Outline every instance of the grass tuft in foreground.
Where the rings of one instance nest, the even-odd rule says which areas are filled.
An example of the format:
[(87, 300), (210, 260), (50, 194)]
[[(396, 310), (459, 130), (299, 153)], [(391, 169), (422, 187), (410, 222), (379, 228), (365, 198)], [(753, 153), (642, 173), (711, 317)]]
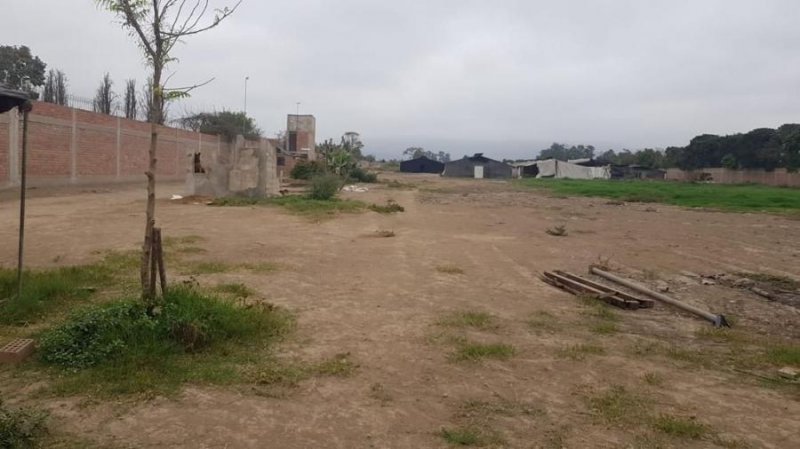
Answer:
[(473, 447), (484, 447), (492, 445), (503, 445), (505, 442), (501, 436), (495, 432), (473, 426), (468, 426), (449, 429), (444, 428), (440, 431), (440, 435), (446, 443), (452, 446)]
[(653, 419), (652, 425), (656, 430), (674, 437), (689, 439), (702, 439), (709, 431), (709, 427), (692, 419), (688, 419), (667, 415), (661, 415)]
[(272, 307), (241, 307), (236, 304), (186, 288), (173, 288), (165, 296), (163, 304), (150, 312), (140, 301), (118, 301), (86, 309), (76, 313), (64, 323), (45, 332), (41, 337), (39, 358), (42, 363), (63, 370), (62, 381), (54, 390), (67, 393), (89, 389), (96, 393), (121, 394), (152, 392), (171, 392), (185, 382), (223, 383), (237, 381), (239, 364), (247, 360), (250, 350), (263, 348), (283, 336), (291, 329), (293, 321), (287, 314)]
[(38, 447), (37, 441), (46, 433), (46, 425), (47, 413), (32, 409), (15, 409), (9, 408), (0, 400), (0, 448), (5, 449), (25, 449)]
[(462, 342), (451, 355), (451, 360), (456, 361), (477, 362), (485, 359), (506, 360), (512, 357), (517, 352), (513, 346), (506, 344), (486, 344), (471, 342)]
[(63, 267), (43, 270), (27, 271), (23, 273), (23, 289), (22, 296), (18, 298), (16, 270), (0, 268), (0, 324), (13, 325), (28, 324), (42, 320), (46, 315), (66, 306), (71, 302), (77, 302), (89, 299), (99, 288), (111, 286), (119, 276), (135, 268), (138, 261), (136, 255), (125, 253), (110, 253), (102, 260), (94, 264), (81, 266)]
[(353, 213), (361, 211), (366, 207), (363, 202), (352, 200), (345, 200), (333, 198), (325, 200), (312, 198), (306, 196), (290, 195), (288, 196), (269, 198), (242, 198), (238, 197), (218, 198), (211, 203), (211, 206), (226, 207), (271, 206), (277, 206), (282, 207), (295, 214), (315, 218), (322, 218), (334, 215), (338, 213)]
[(439, 324), (445, 326), (461, 328), (473, 328), (483, 330), (488, 330), (495, 329), (498, 327), (493, 316), (484, 312), (466, 311), (452, 313), (439, 321)]
[(800, 210), (800, 189), (786, 188), (750, 184), (734, 185), (689, 183), (658, 181), (615, 181), (593, 180), (555, 180), (527, 179), (519, 182), (528, 187), (547, 189), (561, 195), (568, 195), (610, 198), (630, 202), (639, 202), (662, 203), (694, 208), (701, 207), (740, 212), (766, 211), (771, 212), (796, 212)]

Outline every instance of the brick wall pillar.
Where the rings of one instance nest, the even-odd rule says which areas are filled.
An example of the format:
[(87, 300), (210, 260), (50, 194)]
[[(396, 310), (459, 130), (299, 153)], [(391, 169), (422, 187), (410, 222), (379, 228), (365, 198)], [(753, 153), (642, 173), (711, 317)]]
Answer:
[(73, 108), (71, 111), (71, 123), (70, 156), (70, 183), (77, 183), (77, 164), (78, 142), (77, 114), (77, 110)]
[(121, 143), (122, 139), (121, 128), (121, 123), (122, 119), (118, 117), (116, 127), (116, 151), (115, 155), (116, 163), (115, 178), (119, 179), (121, 175)]

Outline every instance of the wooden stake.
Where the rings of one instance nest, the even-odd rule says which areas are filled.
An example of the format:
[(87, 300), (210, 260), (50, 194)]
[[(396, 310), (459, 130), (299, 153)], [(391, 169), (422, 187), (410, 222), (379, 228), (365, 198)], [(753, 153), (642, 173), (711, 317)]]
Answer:
[[(155, 302), (156, 298), (156, 281), (157, 283), (156, 274), (156, 265), (155, 242), (154, 236), (151, 233), (149, 256), (150, 256), (149, 263), (149, 275), (148, 298), (151, 303)], [(155, 230), (156, 228), (153, 229), (153, 234), (155, 234)]]
[(156, 232), (156, 254), (158, 266), (158, 272), (159, 276), (162, 295), (165, 295), (167, 291), (167, 284), (166, 271), (164, 263), (163, 249), (162, 240), (162, 233), (159, 227)]

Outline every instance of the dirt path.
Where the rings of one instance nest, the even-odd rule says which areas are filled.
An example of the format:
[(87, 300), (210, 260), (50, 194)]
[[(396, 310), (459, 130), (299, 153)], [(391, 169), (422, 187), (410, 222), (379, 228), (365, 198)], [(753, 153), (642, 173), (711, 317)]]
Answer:
[[(751, 385), (729, 374), (639, 354), (636, 349), (649, 342), (694, 343), (702, 322), (661, 307), (649, 311), (621, 312), (620, 334), (606, 337), (590, 332), (584, 305), (537, 280), (540, 271), (560, 268), (583, 273), (598, 257), (672, 281), (683, 271), (705, 272), (754, 270), (789, 275), (800, 273), (800, 224), (775, 216), (689, 211), (667, 206), (611, 205), (602, 199), (554, 198), (499, 183), (465, 181), (415, 176), (400, 178), (421, 187), (410, 191), (375, 187), (368, 193), (347, 195), (373, 203), (392, 198), (407, 209), (404, 213), (386, 216), (374, 213), (345, 215), (317, 224), (272, 208), (216, 208), (160, 202), (158, 215), (167, 235), (202, 235), (211, 258), (233, 262), (271, 261), (286, 268), (269, 275), (230, 273), (207, 276), (202, 282), (238, 280), (259, 291), (266, 300), (297, 312), (299, 333), (283, 349), (291, 356), (317, 359), (347, 352), (360, 366), (353, 377), (309, 380), (287, 398), (263, 397), (248, 386), (232, 389), (189, 387), (177, 398), (162, 398), (117, 410), (113, 405), (54, 407), (62, 427), (99, 441), (148, 448), (357, 448), (448, 448), (438, 431), (477, 420), (501, 434), (508, 447), (654, 447), (653, 432), (639, 426), (617, 426), (598, 421), (589, 408), (590, 399), (616, 385), (643, 396), (661, 413), (697, 417), (722, 439), (657, 440), (665, 447), (726, 447), (719, 441), (738, 440), (753, 447), (789, 448), (800, 434), (800, 402), (780, 391)], [(94, 259), (98, 250), (136, 248), (144, 197), (137, 189), (31, 200), (29, 262), (34, 265), (74, 264)], [(675, 281), (675, 294), (708, 308), (736, 316), (738, 324), (765, 335), (799, 338), (797, 309), (758, 300), (742, 292)], [(464, 332), (471, 341), (512, 344), (517, 353), (508, 360), (468, 364), (447, 360), (454, 347), (446, 337), (456, 331), (436, 324), (451, 311), (482, 311), (496, 316), (496, 329)], [(0, 264), (12, 265), (15, 246), (14, 203), (0, 202)], [(578, 344), (599, 344), (605, 352), (580, 361), (562, 356), (565, 349)], [(565, 223), (569, 237), (550, 237), (544, 230)], [(643, 382), (644, 373), (657, 373), (664, 381), (658, 388)], [(464, 274), (447, 274), (436, 269), (445, 266), (458, 267)], [(374, 238), (377, 230), (394, 230), (394, 238)], [(538, 328), (529, 321), (543, 315), (549, 323)], [(164, 186), (158, 196), (165, 198), (179, 187)]]

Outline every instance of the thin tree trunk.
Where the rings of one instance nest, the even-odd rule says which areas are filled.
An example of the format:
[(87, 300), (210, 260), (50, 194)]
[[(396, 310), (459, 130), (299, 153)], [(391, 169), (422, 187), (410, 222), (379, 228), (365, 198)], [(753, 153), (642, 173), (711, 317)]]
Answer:
[(149, 150), (149, 163), (147, 173), (147, 193), (146, 222), (140, 271), (142, 291), (142, 296), (151, 301), (156, 299), (150, 295), (151, 272), (150, 266), (152, 262), (153, 234), (153, 228), (155, 224), (155, 190), (157, 159), (156, 154), (158, 135), (158, 128), (161, 118), (163, 95), (160, 84), (162, 68), (157, 61), (154, 68), (153, 85), (153, 90), (151, 102), (151, 140)]

